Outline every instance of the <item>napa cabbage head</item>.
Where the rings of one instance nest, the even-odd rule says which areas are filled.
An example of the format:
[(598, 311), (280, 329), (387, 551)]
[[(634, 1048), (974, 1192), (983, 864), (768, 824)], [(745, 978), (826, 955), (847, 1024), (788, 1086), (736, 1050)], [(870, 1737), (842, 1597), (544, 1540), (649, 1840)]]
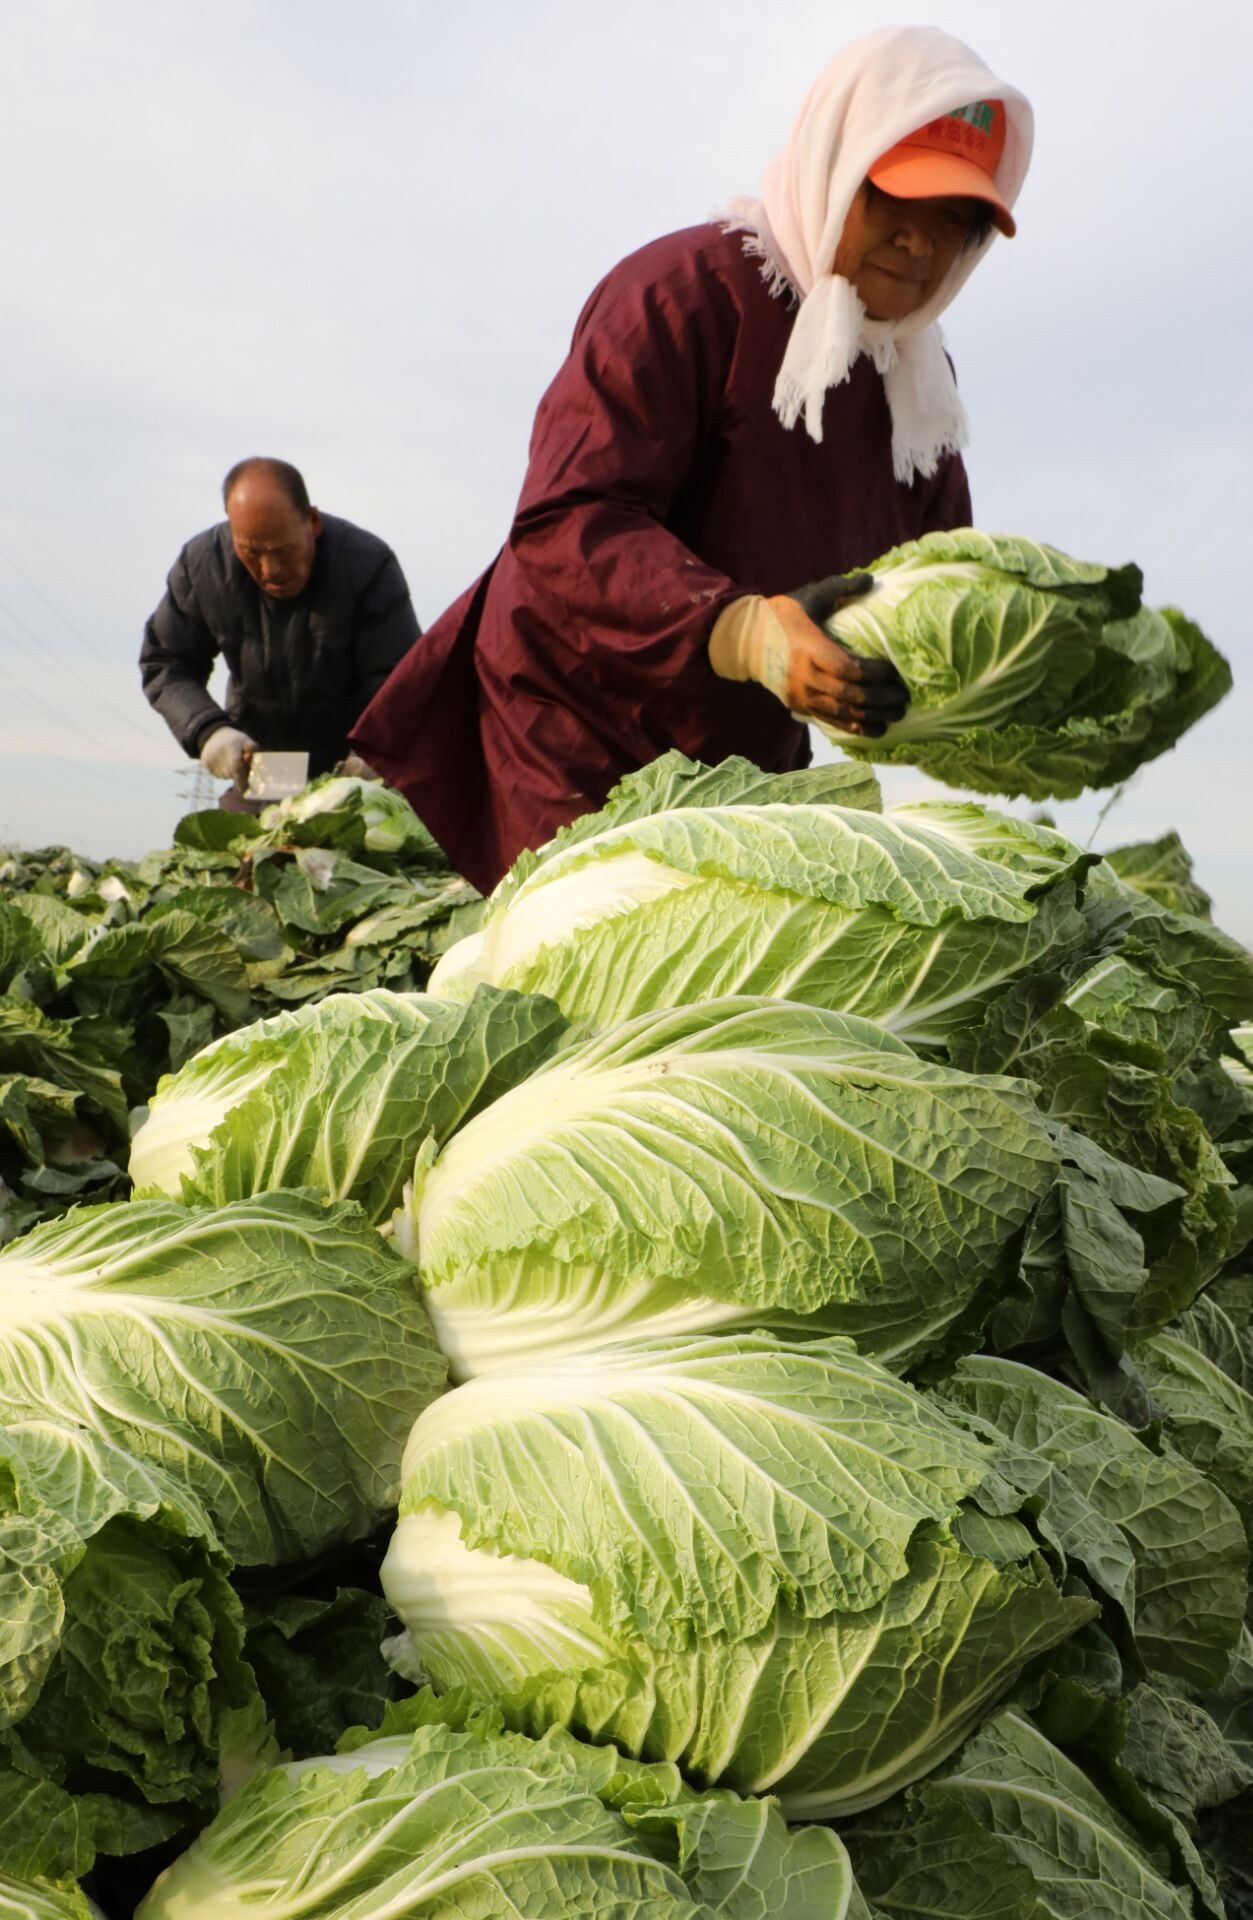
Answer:
[(130, 1162), (131, 1177), (137, 1189), (156, 1188), (178, 1198), (182, 1177), (194, 1173), (193, 1145), (206, 1140), (239, 1101), (262, 1090), (271, 1074), (286, 1060), (291, 1043), (309, 1028), (316, 1007), (283, 1012), (211, 1042), (177, 1073), (163, 1076), (148, 1107), (135, 1110)]
[(921, 1049), (940, 1050), (964, 1028), (983, 1025), (996, 1001), (1030, 986), (1037, 992), (1088, 939), (1077, 904), (1082, 877), (1094, 860), (1053, 831), (970, 804), (922, 803), (881, 812), (786, 796), (785, 775), (774, 782), (779, 797), (761, 804), (727, 799), (700, 809), (672, 808), (612, 823), (527, 858), (524, 872), (507, 878), (490, 901), (481, 930), (444, 956), (429, 981), (432, 993), (460, 999), (480, 981), (552, 996), (569, 1016), (603, 1026), (652, 1008), (693, 1003), (730, 992), (772, 995), (863, 1016)]
[(828, 631), (857, 654), (892, 660), (910, 691), (909, 711), (875, 742), (823, 725), (823, 731), (850, 755), (917, 765), (952, 786), (1035, 798), (1068, 797), (1127, 778), (1140, 765), (1164, 751), (1230, 689), (1228, 665), (1199, 629), (1173, 608), (1157, 612), (1140, 606), (1141, 575), (1135, 566), (1112, 568), (1080, 562), (1053, 548), (1017, 537), (960, 529), (927, 535), (887, 553), (869, 567), (875, 585), (866, 595), (840, 605), (828, 623)]
[(404, 857), (407, 861), (426, 856), (437, 862), (443, 860), (435, 841), (403, 796), (380, 781), (341, 775), (326, 775), (314, 780), (296, 794), (263, 810), (260, 825), (271, 836), (322, 823), (330, 815), (350, 816), (360, 822), (359, 844), (369, 851)]
[(672, 1760), (697, 1782), (779, 1794), (791, 1818), (823, 1817), (877, 1802), (932, 1767), (963, 1738), (1031, 1656), (1065, 1637), (1094, 1612), (1090, 1602), (1065, 1599), (1021, 1523), (980, 1510), (995, 1480), (996, 1451), (843, 1340), (788, 1343), (760, 1333), (639, 1341), (469, 1383), (418, 1420), (406, 1452), (400, 1520), (382, 1569), (383, 1589), (407, 1631), (389, 1650), (402, 1671), (468, 1690), (532, 1730), (561, 1724), (645, 1758)]
[(532, 1741), (458, 1697), (435, 1700), (425, 1692), (391, 1710), (380, 1737), (346, 1736), (339, 1753), (272, 1770), (250, 1782), (158, 1880), (138, 1910), (139, 1920), (185, 1920), (204, 1913), (226, 1920), (313, 1920), (329, 1914), (432, 1913), (567, 1915), (587, 1920), (755, 1920), (781, 1902), (792, 1920), (869, 1920), (839, 1838), (830, 1831), (789, 1832), (775, 1804), (689, 1793), (673, 1768), (636, 1766), (609, 1748), (586, 1746), (560, 1733)]
[(175, 1074), (163, 1077), (131, 1144), (130, 1174), (138, 1190), (158, 1190), (191, 1203), (222, 1204), (276, 1188), (311, 1187), (332, 1200), (355, 1199), (376, 1223), (388, 1220), (398, 1203), (416, 1151), (428, 1139), (440, 1146), (463, 1121), (545, 1060), (564, 1034), (566, 1022), (552, 1003), (486, 988), (455, 1007), (425, 994), (402, 994), (379, 988), (356, 994), (339, 994), (238, 1030), (207, 1046)]
[(432, 1321), (457, 1378), (515, 1364), (526, 1355), (575, 1351), (636, 1333), (803, 1322), (850, 1337), (897, 1362), (970, 1342), (966, 1332), (1017, 1272), (1021, 1230), (1057, 1179), (1058, 1149), (1023, 1083), (932, 1065), (871, 1022), (789, 1002), (742, 996), (642, 1015), (562, 1051), (462, 1126), (440, 1153), (422, 1155), (410, 1203), (397, 1220), (397, 1243), (417, 1259)]
[(156, 1468), (208, 1513), (228, 1553), (246, 1566), (300, 1560), (370, 1532), (396, 1496), (402, 1446), (416, 1413), (443, 1386), (444, 1370), (410, 1268), (351, 1203), (327, 1206), (308, 1192), (273, 1192), (225, 1206), (192, 1210), (160, 1197), (78, 1209), (39, 1226), (0, 1252), (0, 1389), (8, 1441), (50, 1446), (70, 1462), (91, 1435)]

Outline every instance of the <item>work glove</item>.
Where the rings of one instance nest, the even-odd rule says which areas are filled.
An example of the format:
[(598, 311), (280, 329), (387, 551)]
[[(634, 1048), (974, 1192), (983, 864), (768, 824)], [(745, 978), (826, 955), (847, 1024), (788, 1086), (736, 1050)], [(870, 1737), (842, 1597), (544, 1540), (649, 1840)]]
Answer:
[(199, 751), (200, 762), (212, 776), (220, 780), (231, 780), (242, 794), (248, 778), (248, 758), (258, 745), (245, 732), (230, 726), (215, 728), (205, 739)]
[(376, 782), (382, 782), (382, 776), (357, 754), (350, 752), (334, 767), (334, 772), (339, 775)]
[(827, 722), (842, 731), (876, 739), (905, 714), (909, 692), (891, 661), (859, 657), (823, 631), (821, 625), (842, 602), (859, 597), (874, 585), (873, 576), (865, 574), (835, 575), (770, 598), (751, 594), (729, 604), (716, 621), (708, 647), (712, 666), (721, 677), (756, 681), (775, 694), (790, 711)]

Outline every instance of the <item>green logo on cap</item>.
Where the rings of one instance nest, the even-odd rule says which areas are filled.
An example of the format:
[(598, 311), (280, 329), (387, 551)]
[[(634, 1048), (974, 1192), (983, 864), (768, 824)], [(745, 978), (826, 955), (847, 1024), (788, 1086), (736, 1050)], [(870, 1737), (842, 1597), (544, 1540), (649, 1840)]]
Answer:
[(993, 129), (995, 118), (995, 111), (992, 105), (986, 102), (978, 101), (953, 111), (948, 117), (961, 120), (980, 131), (990, 134)]

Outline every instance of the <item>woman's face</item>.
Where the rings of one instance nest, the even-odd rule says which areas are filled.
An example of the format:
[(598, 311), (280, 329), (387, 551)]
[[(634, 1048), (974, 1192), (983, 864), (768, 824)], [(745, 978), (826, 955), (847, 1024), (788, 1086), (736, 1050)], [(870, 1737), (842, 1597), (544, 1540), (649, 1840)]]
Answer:
[(864, 181), (847, 216), (835, 258), (834, 271), (853, 285), (871, 319), (890, 321), (907, 318), (926, 303), (945, 278), (962, 250), (982, 207), (977, 200), (958, 196), (929, 199), (898, 199)]

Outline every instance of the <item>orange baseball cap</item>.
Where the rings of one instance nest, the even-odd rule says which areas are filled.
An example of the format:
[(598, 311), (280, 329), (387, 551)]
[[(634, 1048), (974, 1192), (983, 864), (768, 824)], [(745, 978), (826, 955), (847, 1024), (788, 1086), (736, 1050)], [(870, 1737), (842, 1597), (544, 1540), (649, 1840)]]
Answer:
[(958, 195), (978, 199), (989, 205), (997, 228), (1008, 237), (1013, 237), (1017, 224), (994, 184), (995, 171), (1004, 149), (1007, 123), (1003, 101), (976, 101), (928, 123), (889, 149), (868, 169), (872, 183), (890, 196), (907, 199)]

